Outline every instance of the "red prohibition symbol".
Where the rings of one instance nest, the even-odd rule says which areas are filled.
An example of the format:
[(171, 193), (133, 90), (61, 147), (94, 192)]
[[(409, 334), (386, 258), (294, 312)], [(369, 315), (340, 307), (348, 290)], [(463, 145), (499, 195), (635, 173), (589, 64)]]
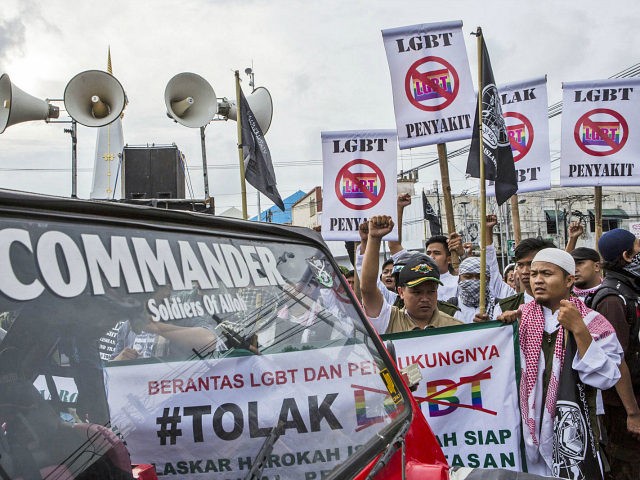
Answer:
[(374, 163), (365, 159), (355, 159), (344, 165), (338, 172), (335, 182), (335, 193), (340, 202), (349, 208), (355, 210), (365, 210), (371, 208), (377, 204), (382, 198), (386, 187), (383, 173), (379, 167)]
[[(514, 162), (517, 162), (526, 156), (533, 144), (534, 136), (534, 131), (533, 126), (529, 119), (524, 115), (516, 112), (505, 112), (503, 116), (505, 120), (507, 131), (512, 149)], [(510, 121), (509, 119), (516, 119)]]
[[(590, 156), (606, 156), (614, 154), (620, 151), (625, 144), (629, 136), (628, 124), (621, 114), (611, 109), (598, 108), (590, 111), (581, 116), (576, 123), (574, 130), (574, 139), (579, 148)], [(596, 121), (593, 117), (598, 114), (607, 115), (610, 117), (604, 121), (602, 116)]]
[[(408, 69), (405, 79), (405, 92), (407, 97), (411, 104), (420, 109), (426, 111), (436, 111), (444, 109), (453, 102), (457, 95), (459, 90), (459, 77), (453, 66), (445, 60), (439, 57), (433, 56), (428, 56), (414, 62)], [(422, 72), (418, 68), (430, 62), (434, 63), (434, 66), (430, 66), (428, 71)], [(430, 102), (427, 106), (422, 102)]]

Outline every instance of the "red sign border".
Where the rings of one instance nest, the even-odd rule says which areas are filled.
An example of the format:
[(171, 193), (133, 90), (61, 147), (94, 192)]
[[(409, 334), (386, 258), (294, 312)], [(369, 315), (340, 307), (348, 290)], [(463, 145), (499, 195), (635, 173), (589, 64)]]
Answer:
[[(584, 152), (591, 156), (601, 157), (611, 155), (619, 152), (625, 145), (629, 136), (628, 124), (622, 115), (614, 110), (602, 108), (599, 108), (588, 111), (579, 118), (574, 127), (574, 139), (578, 147)], [(608, 114), (619, 120), (623, 127), (625, 135), (617, 149), (615, 150), (600, 152), (593, 152), (581, 143), (579, 133), (579, 127), (588, 116), (592, 115), (600, 113)]]
[(521, 153), (517, 159), (516, 159), (514, 155), (514, 163), (516, 163), (524, 158), (529, 152), (533, 144), (534, 138), (534, 130), (532, 122), (528, 119), (525, 115), (518, 112), (504, 112), (502, 116), (506, 119), (511, 117), (516, 118), (522, 121), (528, 129), (530, 133), (530, 140), (526, 146), (525, 145), (524, 153)]
[[(339, 170), (334, 183), (335, 192), (338, 199), (341, 203), (350, 209), (355, 210), (366, 210), (373, 207), (379, 203), (382, 198), (386, 188), (386, 182), (382, 170), (374, 163), (365, 159), (355, 159), (346, 164)], [(342, 177), (342, 172), (348, 169), (355, 164), (363, 164), (371, 168), (377, 174), (381, 181), (381, 189), (377, 197), (377, 200), (367, 205), (353, 205), (343, 198), (340, 192), (339, 185), (339, 181)]]
[[(417, 108), (426, 111), (437, 111), (442, 110), (450, 105), (457, 97), (459, 90), (460, 83), (458, 74), (454, 67), (448, 62), (440, 57), (432, 56), (428, 56), (414, 62), (409, 68), (405, 76), (405, 94), (410, 103)], [(416, 101), (412, 97), (409, 84), (411, 75), (409, 74), (419, 66), (430, 61), (442, 63), (453, 75), (455, 83), (453, 92), (450, 99), (446, 100), (441, 104), (436, 106), (425, 106)]]

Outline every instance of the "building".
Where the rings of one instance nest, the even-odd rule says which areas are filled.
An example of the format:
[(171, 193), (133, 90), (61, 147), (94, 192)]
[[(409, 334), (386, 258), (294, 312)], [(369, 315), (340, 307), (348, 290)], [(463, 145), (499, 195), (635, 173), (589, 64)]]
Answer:
[(322, 209), (322, 190), (320, 186), (317, 186), (302, 197), (293, 205), (291, 210), (292, 216), (292, 225), (301, 226), (309, 228), (315, 228), (320, 226), (320, 221)]
[(303, 191), (299, 190), (288, 197), (284, 198), (283, 201), (285, 208), (284, 212), (274, 205), (266, 210), (260, 212), (260, 219), (256, 215), (249, 220), (255, 221), (259, 221), (271, 223), (286, 224), (292, 224), (292, 206), (306, 194)]

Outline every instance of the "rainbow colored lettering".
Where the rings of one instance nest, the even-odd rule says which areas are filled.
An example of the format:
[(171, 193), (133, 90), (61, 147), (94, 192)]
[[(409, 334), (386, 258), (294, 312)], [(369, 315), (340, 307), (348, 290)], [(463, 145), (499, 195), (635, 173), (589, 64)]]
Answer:
[(439, 91), (433, 88), (434, 84), (443, 90), (449, 93), (453, 93), (453, 88), (451, 78), (448, 69), (442, 69), (434, 71), (422, 73), (414, 73), (411, 78), (412, 84), (413, 96), (416, 101), (424, 101), (443, 97)]
[(583, 145), (589, 145), (608, 146), (608, 144), (601, 135), (604, 135), (615, 143), (620, 145), (620, 140), (621, 126), (619, 122), (595, 122), (593, 121), (588, 124), (582, 124), (581, 127), (580, 134)]
[(524, 123), (521, 123), (507, 126), (507, 131), (509, 138), (511, 144), (519, 144), (524, 148), (527, 144), (527, 135)]
[(343, 198), (368, 198), (364, 191), (366, 190), (375, 196), (378, 196), (379, 186), (379, 181), (378, 176), (374, 173), (359, 173), (352, 176), (358, 181), (353, 183), (352, 179), (344, 177), (341, 180), (341, 190)]

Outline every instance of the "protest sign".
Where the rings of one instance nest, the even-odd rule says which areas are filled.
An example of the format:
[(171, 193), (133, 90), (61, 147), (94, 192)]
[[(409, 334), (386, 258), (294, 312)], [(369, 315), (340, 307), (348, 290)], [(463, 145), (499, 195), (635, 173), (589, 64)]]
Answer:
[(476, 98), (474, 94), (461, 21), (446, 22), (414, 25), (383, 30), (382, 34), (390, 70), (398, 136), (400, 149), (409, 148), (471, 138)]
[[(325, 240), (334, 240), (355, 241), (360, 239), (358, 231), (359, 225), (374, 215), (389, 215), (397, 220), (397, 147), (396, 132), (392, 130), (369, 130), (362, 131), (322, 132), (323, 170), (323, 198), (322, 235)], [(397, 240), (397, 225), (385, 240)]]
[(392, 340), (395, 348), (398, 367), (402, 369), (411, 363), (417, 363), (422, 373), (422, 379), (413, 395), (421, 404), (422, 411), (430, 425), (451, 466), (490, 468), (501, 468), (522, 471), (523, 465), (520, 449), (520, 419), (516, 373), (519, 369), (519, 359), (516, 355), (517, 345), (514, 341), (514, 327), (497, 322), (430, 329), (382, 336), (386, 340)]
[(563, 83), (563, 100), (561, 158), (560, 173), (562, 186), (617, 186), (640, 185), (640, 171), (637, 160), (640, 155), (640, 135), (632, 129), (640, 122), (640, 78), (624, 78), (607, 80)]

